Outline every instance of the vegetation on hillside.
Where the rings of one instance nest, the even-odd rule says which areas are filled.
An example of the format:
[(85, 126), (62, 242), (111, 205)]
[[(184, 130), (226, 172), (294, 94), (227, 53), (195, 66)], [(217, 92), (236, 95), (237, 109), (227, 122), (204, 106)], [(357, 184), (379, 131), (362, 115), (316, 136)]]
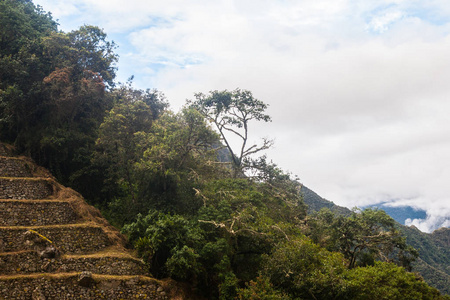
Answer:
[[(179, 112), (171, 111), (163, 94), (155, 90), (135, 90), (131, 81), (121, 85), (114, 82), (117, 58), (114, 45), (100, 28), (85, 25), (69, 33), (60, 32), (50, 15), (28, 0), (0, 0), (0, 138), (9, 142), (47, 168), (62, 182), (77, 189), (93, 204), (100, 208), (112, 223), (129, 236), (130, 243), (147, 263), (153, 276), (160, 278), (169, 277), (189, 284), (200, 296), (213, 299), (446, 299), (437, 290), (429, 286), (417, 275), (407, 271), (416, 254), (395, 227), (393, 220), (382, 211), (370, 209), (339, 216), (327, 210), (308, 216), (300, 191), (302, 185), (261, 154), (273, 143), (269, 139), (254, 145), (247, 144), (256, 121), (271, 121), (265, 111), (268, 106), (244, 89), (213, 91), (206, 95), (200, 93)], [(242, 141), (238, 148), (232, 148), (230, 134)]]
[(406, 237), (407, 242), (418, 250), (420, 257), (413, 265), (413, 270), (420, 273), (425, 278), (427, 282), (446, 294), (450, 294), (450, 228), (443, 228), (436, 230), (431, 234), (423, 233), (416, 228), (403, 226), (401, 230)]
[[(413, 226), (409, 227), (398, 224), (396, 224), (397, 228), (406, 239), (406, 243), (416, 249), (419, 255), (416, 261), (412, 262), (411, 266), (413, 271), (419, 273), (425, 280), (429, 284), (437, 288), (442, 292), (450, 295), (450, 229), (446, 228), (442, 228), (431, 233), (426, 233), (422, 232)], [(308, 206), (308, 214), (314, 214), (325, 208), (330, 210), (335, 214), (342, 216), (348, 216), (352, 213), (349, 209), (335, 205), (333, 202), (323, 199), (315, 193), (302, 185), (301, 192), (304, 201)]]

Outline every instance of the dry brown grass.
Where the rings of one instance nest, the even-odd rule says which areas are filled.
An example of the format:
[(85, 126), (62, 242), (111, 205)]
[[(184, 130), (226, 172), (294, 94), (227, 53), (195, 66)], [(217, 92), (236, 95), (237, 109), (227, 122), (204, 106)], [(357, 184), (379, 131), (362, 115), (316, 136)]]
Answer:
[(141, 262), (142, 260), (137, 258), (129, 252), (124, 249), (119, 249), (116, 247), (112, 246), (110, 247), (109, 247), (105, 250), (99, 252), (87, 254), (70, 254), (64, 255), (61, 257), (66, 258), (75, 258), (73, 259), (82, 258), (91, 258), (112, 257), (123, 258), (132, 259)]
[(4, 256), (17, 255), (24, 253), (31, 253), (36, 251), (32, 250), (21, 250), (23, 251), (8, 252), (4, 252), (0, 253), (0, 257)]
[(44, 177), (0, 177), (0, 179), (9, 180), (26, 181), (46, 181), (50, 183), (53, 183), (52, 179)]
[(65, 203), (70, 202), (66, 200), (52, 199), (0, 199), (0, 202), (9, 202), (14, 203), (12, 202), (23, 203), (37, 203), (35, 204), (42, 203)]
[(93, 227), (100, 228), (102, 227), (97, 224), (92, 222), (83, 222), (85, 223), (69, 224), (63, 224), (43, 225), (19, 226), (0, 226), (0, 229), (21, 230), (30, 230), (28, 229), (35, 230), (41, 229), (60, 228), (70, 228), (68, 229), (84, 228)]
[[(74, 277), (78, 277), (82, 272), (70, 272), (68, 273), (46, 273), (24, 274), (0, 275), (0, 280), (6, 280), (27, 279), (45, 278), (56, 279), (61, 279)], [(161, 282), (151, 277), (144, 276), (140, 275), (105, 275), (93, 274), (92, 276), (94, 280), (128, 280), (138, 278), (142, 282), (156, 283), (160, 284)]]
[(24, 274), (3, 275), (0, 275), (0, 280), (8, 280), (27, 279), (48, 278), (60, 279), (78, 276), (82, 273), (80, 272), (73, 272), (69, 273), (44, 273)]

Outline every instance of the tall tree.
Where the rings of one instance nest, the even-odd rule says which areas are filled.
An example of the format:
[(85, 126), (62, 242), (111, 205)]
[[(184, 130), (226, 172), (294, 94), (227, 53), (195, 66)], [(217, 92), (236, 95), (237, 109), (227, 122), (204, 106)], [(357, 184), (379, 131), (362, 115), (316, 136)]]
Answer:
[(41, 42), (43, 38), (57, 31), (57, 24), (52, 18), (50, 14), (43, 11), (41, 7), (35, 5), (29, 0), (1, 0), (0, 5), (0, 131), (0, 135), (3, 140), (14, 142), (19, 135), (30, 128), (29, 124), (33, 120), (36, 103), (40, 101), (39, 95), (42, 79), (49, 74), (50, 68), (43, 59)]
[(172, 210), (180, 212), (192, 211), (198, 208), (195, 201), (189, 202), (194, 197), (193, 188), (197, 182), (219, 173), (216, 167), (216, 153), (213, 147), (218, 141), (218, 136), (206, 123), (204, 119), (196, 110), (185, 108), (180, 112), (175, 114), (168, 111), (155, 121), (150, 132), (144, 138), (141, 145), (145, 150), (142, 158), (137, 165), (140, 173), (142, 192), (142, 197), (153, 202), (154, 207), (164, 210)]
[[(267, 122), (271, 121), (270, 116), (264, 113), (268, 105), (253, 97), (252, 93), (247, 90), (236, 89), (230, 92), (226, 90), (222, 91), (212, 91), (207, 95), (200, 93), (195, 94), (196, 100), (191, 105), (204, 115), (207, 120), (213, 123), (220, 134), (222, 139), (230, 153), (235, 177), (241, 176), (245, 170), (250, 167), (251, 157), (252, 155), (267, 149), (273, 145), (273, 140), (263, 139), (262, 144), (255, 144), (249, 145), (249, 125), (251, 121), (262, 121)], [(232, 141), (237, 138), (240, 141), (237, 147), (232, 147)]]
[(57, 24), (52, 18), (50, 13), (46, 13), (40, 6), (36, 6), (29, 0), (0, 0), (0, 55), (4, 57), (9, 55), (14, 56), (20, 53), (18, 52), (24, 49), (24, 45), (29, 46), (43, 36), (44, 36), (57, 31)]
[(99, 137), (96, 143), (97, 147), (96, 163), (100, 163), (107, 171), (107, 178), (114, 186), (118, 181), (122, 181), (127, 187), (128, 193), (134, 203), (136, 199), (134, 188), (135, 181), (134, 170), (134, 165), (143, 155), (138, 153), (139, 133), (149, 132), (152, 124), (152, 115), (149, 106), (142, 101), (131, 101), (124, 97), (108, 114), (100, 127)]
[(311, 230), (310, 234), (314, 241), (326, 247), (330, 250), (341, 252), (348, 261), (348, 266), (350, 269), (358, 266), (372, 265), (376, 259), (387, 262), (394, 262), (410, 270), (410, 265), (418, 255), (417, 251), (412, 247), (407, 245), (405, 239), (396, 227), (395, 221), (382, 210), (374, 209), (363, 209), (365, 210), (354, 209), (350, 217), (338, 216), (334, 216), (330, 211), (324, 210), (320, 211), (316, 216), (307, 221)]
[(104, 202), (111, 201), (113, 197), (119, 197), (127, 195), (135, 205), (136, 200), (136, 171), (135, 164), (139, 162), (146, 148), (140, 145), (150, 131), (154, 121), (166, 109), (168, 105), (163, 94), (155, 90), (144, 91), (133, 88), (131, 80), (127, 84), (123, 84), (116, 88), (110, 93), (114, 106), (107, 113), (99, 129), (99, 135), (96, 141), (96, 148), (92, 159), (91, 175), (100, 181), (99, 186), (92, 198)]
[[(117, 55), (112, 52), (115, 48), (114, 43), (108, 41), (105, 33), (97, 27), (91, 26), (82, 26), (77, 30), (67, 33), (54, 33), (42, 39), (43, 58), (51, 68), (50, 73), (42, 79), (41, 97), (35, 110), (34, 129), (25, 133), (33, 132), (37, 140), (33, 144), (24, 146), (26, 150), (30, 151), (38, 162), (48, 167), (63, 183), (71, 185), (79, 185), (73, 181), (81, 176), (70, 177), (76, 172), (90, 164), (90, 155), (94, 149), (95, 141), (97, 137), (97, 130), (103, 119), (107, 110), (112, 107), (112, 101), (107, 92), (113, 85)], [(25, 134), (26, 140), (31, 139)], [(23, 136), (18, 140), (23, 142)]]
[(27, 0), (1, 0), (0, 5), (0, 135), (2, 140), (14, 143), (18, 150), (32, 156), (38, 163), (47, 167), (65, 184), (73, 185), (71, 176), (89, 164), (89, 157), (95, 142), (98, 128), (107, 110), (111, 108), (111, 101), (106, 93), (114, 84), (117, 56), (114, 52), (115, 44), (107, 40), (106, 34), (96, 26), (83, 26), (69, 33), (57, 32), (57, 23), (38, 6)]

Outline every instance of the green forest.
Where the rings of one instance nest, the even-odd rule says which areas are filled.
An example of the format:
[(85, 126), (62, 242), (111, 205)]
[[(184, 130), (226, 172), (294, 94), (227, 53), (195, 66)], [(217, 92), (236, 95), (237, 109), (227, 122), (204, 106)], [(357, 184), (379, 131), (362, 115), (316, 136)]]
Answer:
[(140, 90), (133, 87), (133, 79), (121, 84), (115, 80), (119, 57), (115, 52), (116, 46), (101, 28), (85, 24), (73, 32), (61, 32), (51, 14), (29, 0), (0, 0), (0, 141), (13, 144), (20, 153), (30, 156), (39, 164), (47, 168), (63, 184), (80, 192), (87, 201), (101, 210), (106, 219), (129, 237), (129, 246), (134, 247), (148, 266), (150, 274), (157, 278), (171, 278), (188, 286), (196, 299), (450, 299), (426, 283), (412, 268), (419, 252), (408, 244), (405, 235), (384, 211), (375, 209), (355, 209), (347, 214), (336, 214), (330, 208), (308, 213), (301, 191), (302, 186), (293, 175), (284, 171), (262, 153), (273, 145), (273, 140), (263, 139), (257, 144), (250, 143), (253, 128), (260, 122), (270, 122), (266, 104), (254, 97), (251, 91), (233, 87), (229, 90), (202, 92), (185, 96), (189, 99), (179, 112), (170, 109), (170, 101), (157, 89)]

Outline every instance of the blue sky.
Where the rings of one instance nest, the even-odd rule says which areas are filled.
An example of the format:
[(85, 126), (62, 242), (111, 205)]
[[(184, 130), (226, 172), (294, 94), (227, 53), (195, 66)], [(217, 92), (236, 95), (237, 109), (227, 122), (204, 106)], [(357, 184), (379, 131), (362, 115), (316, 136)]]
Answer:
[(117, 52), (120, 56), (118, 80), (124, 82), (133, 74), (137, 88), (156, 88), (165, 93), (174, 110), (178, 109), (197, 92), (241, 88), (251, 90), (258, 99), (268, 103), (273, 123), (254, 126), (253, 136), (275, 138), (275, 148), (267, 153), (275, 163), (299, 176), (302, 182), (327, 199), (348, 207), (361, 206), (387, 201), (394, 205), (409, 205), (427, 210), (429, 218), (410, 222), (427, 232), (438, 226), (450, 226), (450, 117), (450, 86), (447, 81), (450, 76), (450, 5), (444, 0), (419, 1), (409, 0), (386, 1), (308, 0), (195, 0), (191, 1), (101, 0), (34, 0), (57, 18), (63, 31), (70, 31), (85, 23), (102, 27), (119, 46)]

